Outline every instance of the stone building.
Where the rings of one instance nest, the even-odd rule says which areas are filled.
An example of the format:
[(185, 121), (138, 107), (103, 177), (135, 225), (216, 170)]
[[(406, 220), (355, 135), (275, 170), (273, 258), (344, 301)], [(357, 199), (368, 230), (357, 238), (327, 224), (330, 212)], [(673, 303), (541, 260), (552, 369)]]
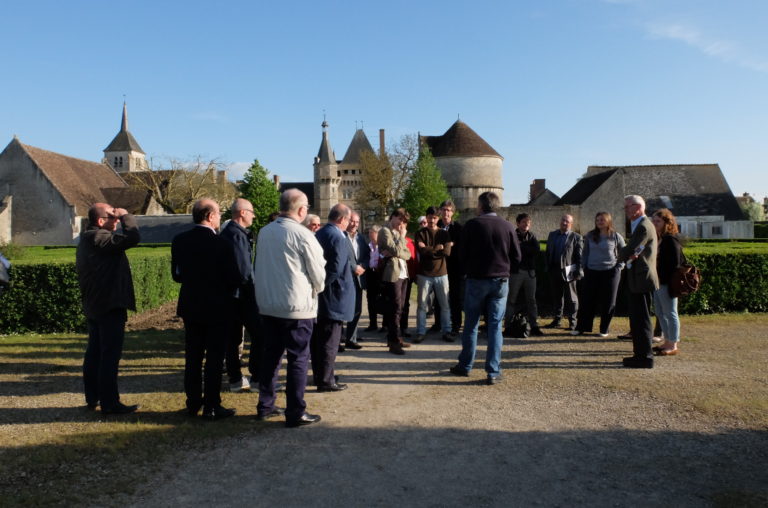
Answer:
[(458, 209), (476, 208), (479, 195), (487, 191), (493, 191), (502, 197), (503, 193), (502, 175), (503, 157), (463, 121), (457, 120), (442, 136), (419, 136), (419, 141), (429, 147), (447, 185), (449, 192)]
[(118, 173), (149, 171), (145, 153), (128, 129), (127, 106), (124, 101), (121, 125), (121, 129), (104, 151), (104, 157), (103, 161)]
[[(690, 238), (752, 238), (754, 234), (752, 222), (745, 218), (718, 164), (694, 164), (686, 165), (602, 166), (590, 166), (584, 176), (560, 198), (553, 203), (542, 203), (534, 196), (527, 205), (512, 205), (504, 211), (511, 220), (519, 213), (530, 213), (533, 218), (533, 231), (540, 238), (546, 238), (546, 233), (557, 228), (559, 217), (566, 212), (574, 216), (574, 230), (583, 234), (594, 228), (594, 215), (600, 211), (607, 211), (612, 215), (616, 229), (623, 234), (628, 233), (629, 227), (624, 214), (624, 195), (636, 194), (646, 199), (648, 215), (661, 208), (669, 208), (676, 217), (682, 234)], [(541, 190), (543, 180), (536, 189)]]
[(145, 214), (157, 206), (150, 194), (130, 188), (120, 176), (108, 165), (75, 158), (23, 144), (15, 137), (0, 154), (0, 212), (0, 243), (14, 243), (25, 245), (71, 244), (75, 242), (83, 228), (89, 207), (95, 202), (108, 202), (127, 209), (133, 214)]

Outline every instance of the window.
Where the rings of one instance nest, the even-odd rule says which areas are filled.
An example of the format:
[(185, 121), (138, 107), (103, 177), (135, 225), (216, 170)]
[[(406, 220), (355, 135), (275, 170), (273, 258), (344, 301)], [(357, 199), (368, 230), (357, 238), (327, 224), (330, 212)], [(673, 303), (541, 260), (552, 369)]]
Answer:
[(715, 235), (722, 235), (722, 227), (720, 226), (713, 226), (712, 229), (712, 234)]
[(123, 167), (123, 158), (121, 155), (119, 158), (119, 167)]

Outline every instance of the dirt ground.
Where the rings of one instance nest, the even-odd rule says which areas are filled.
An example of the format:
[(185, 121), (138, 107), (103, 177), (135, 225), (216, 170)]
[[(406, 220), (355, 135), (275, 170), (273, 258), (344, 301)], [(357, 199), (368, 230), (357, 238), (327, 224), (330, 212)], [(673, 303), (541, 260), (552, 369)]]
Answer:
[[(238, 408), (238, 418), (253, 418), (253, 433), (219, 442), (213, 449), (184, 449), (160, 465), (160, 471), (148, 484), (136, 486), (136, 495), (117, 502), (134, 506), (221, 505), (308, 506), (768, 506), (768, 428), (697, 407), (695, 397), (664, 397), (665, 390), (683, 390), (713, 376), (728, 376), (732, 367), (713, 365), (703, 358), (708, 342), (696, 338), (695, 326), (688, 327), (680, 356), (658, 359), (654, 370), (625, 370), (619, 360), (631, 352), (631, 343), (592, 336), (573, 338), (563, 330), (549, 330), (544, 338), (506, 339), (503, 354), (504, 382), (486, 387), (483, 366), (485, 342), (481, 339), (476, 366), (469, 379), (452, 377), (446, 370), (454, 364), (461, 345), (442, 342), (438, 333), (408, 350), (404, 358), (388, 354), (382, 333), (364, 333), (364, 349), (339, 354), (336, 369), (350, 389), (337, 393), (317, 393), (309, 386), (306, 395), (309, 412), (322, 415), (323, 422), (299, 429), (285, 429), (282, 420), (255, 421), (256, 393), (228, 394), (224, 402)], [(167, 308), (133, 318), (129, 326), (166, 328), (180, 326)], [(768, 396), (768, 382), (762, 373), (759, 397)], [(618, 320), (615, 331), (624, 332), (627, 320)]]

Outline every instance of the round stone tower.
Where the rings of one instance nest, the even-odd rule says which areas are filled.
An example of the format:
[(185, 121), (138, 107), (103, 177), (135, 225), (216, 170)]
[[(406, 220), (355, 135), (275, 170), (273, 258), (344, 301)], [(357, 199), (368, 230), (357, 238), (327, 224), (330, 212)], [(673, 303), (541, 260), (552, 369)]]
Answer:
[(503, 194), (502, 176), (503, 157), (464, 122), (458, 120), (441, 136), (420, 136), (420, 141), (430, 149), (442, 174), (457, 209), (477, 208), (477, 197), (485, 191), (494, 191), (501, 199)]

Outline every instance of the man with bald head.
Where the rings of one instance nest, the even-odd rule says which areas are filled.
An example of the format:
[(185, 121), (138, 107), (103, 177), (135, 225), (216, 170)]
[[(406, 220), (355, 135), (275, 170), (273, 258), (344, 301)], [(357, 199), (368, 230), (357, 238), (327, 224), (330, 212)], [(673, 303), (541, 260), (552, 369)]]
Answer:
[[(233, 315), (231, 300), (241, 281), (231, 243), (219, 236), (217, 230), (220, 224), (220, 213), (218, 203), (204, 197), (193, 204), (192, 214), (195, 225), (192, 229), (176, 236), (172, 242), (172, 276), (175, 281), (181, 283), (177, 312), (184, 322), (185, 336), (185, 362), (184, 385), (186, 396), (186, 406), (190, 415), (196, 415), (202, 406), (204, 419), (217, 420), (235, 415), (235, 410), (222, 407), (220, 394), (221, 382), (221, 369)], [(204, 376), (202, 371), (205, 358)]]
[[(95, 203), (88, 211), (88, 228), (80, 237), (76, 255), (76, 265), (84, 312), (87, 322), (89, 337), (83, 364), (84, 389), (87, 407), (93, 409), (100, 405), (103, 414), (124, 414), (136, 411), (139, 405), (124, 405), (120, 400), (117, 381), (119, 362), (121, 358), (124, 338), (124, 329), (128, 309), (136, 311), (135, 298), (130, 267), (125, 251), (138, 244), (140, 237), (135, 218), (123, 208), (115, 208), (105, 203)], [(122, 231), (116, 232), (119, 223)]]
[(318, 392), (334, 392), (346, 389), (347, 385), (336, 382), (334, 369), (336, 356), (338, 352), (344, 323), (352, 321), (354, 316), (355, 298), (355, 289), (353, 277), (358, 273), (353, 253), (345, 232), (349, 225), (352, 211), (345, 204), (337, 204), (332, 207), (328, 216), (328, 221), (315, 235), (322, 248), (325, 261), (325, 279), (324, 290), (320, 294), (317, 320), (311, 340), (311, 359), (314, 381)]
[(258, 367), (263, 346), (259, 329), (259, 318), (255, 292), (253, 265), (253, 234), (250, 228), (254, 220), (254, 207), (247, 199), (237, 198), (231, 206), (231, 219), (221, 232), (221, 237), (231, 243), (233, 248), (240, 280), (232, 300), (233, 314), (226, 354), (226, 363), (231, 392), (249, 391), (251, 387), (248, 379), (242, 375), (240, 363), (244, 327), (251, 339), (248, 369), (254, 382), (258, 382)]
[[(258, 238), (255, 271), (257, 299), (263, 322), (265, 347), (259, 373), (259, 399), (257, 407), (257, 419), (263, 420), (284, 414), (286, 427), (298, 427), (320, 421), (320, 416), (307, 413), (304, 398), (306, 383), (310, 341), (318, 308), (318, 294), (324, 289), (325, 277), (323, 250), (312, 232), (302, 225), (309, 208), (307, 196), (295, 188), (284, 191), (280, 198), (280, 216), (260, 230)], [(276, 387), (281, 359), (287, 351), (286, 391), (286, 410), (276, 407)]]
[(565, 213), (560, 219), (559, 228), (549, 233), (546, 245), (545, 259), (546, 257), (545, 269), (548, 273), (553, 304), (554, 319), (546, 328), (560, 328), (563, 316), (568, 317), (568, 330), (575, 330), (578, 310), (577, 280), (581, 278), (581, 258), (583, 243), (581, 235), (573, 231), (573, 216)]

